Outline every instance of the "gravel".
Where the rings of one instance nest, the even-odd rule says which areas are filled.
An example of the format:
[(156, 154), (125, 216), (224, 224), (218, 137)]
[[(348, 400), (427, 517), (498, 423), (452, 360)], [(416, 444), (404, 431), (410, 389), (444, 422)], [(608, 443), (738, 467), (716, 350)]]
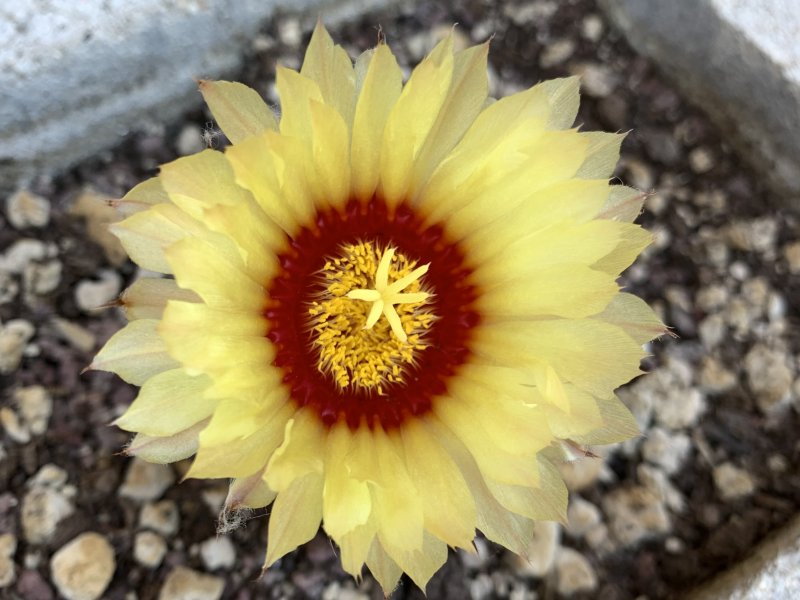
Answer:
[[(598, 456), (560, 465), (573, 496), (567, 525), (542, 524), (536, 568), (479, 537), (476, 554), (457, 553), (431, 581), (427, 597), (462, 600), (471, 597), (523, 600), (570, 595), (574, 598), (674, 598), (742, 558), (749, 548), (800, 510), (800, 450), (796, 434), (800, 421), (800, 337), (795, 326), (800, 300), (800, 222), (794, 213), (778, 212), (759, 175), (745, 167), (707, 117), (688, 104), (648, 61), (634, 54), (604, 20), (591, 0), (489, 3), (467, 0), (457, 2), (404, 4), (360, 18), (331, 32), (353, 54), (376, 43), (378, 24), (405, 66), (417, 59), (457, 22), (458, 44), (491, 38), (490, 71), (494, 94), (509, 94), (543, 78), (583, 73), (584, 98), (578, 120), (584, 129), (628, 131), (617, 177), (652, 193), (639, 220), (655, 233), (655, 242), (623, 277), (624, 287), (651, 302), (675, 333), (649, 345), (644, 367), (650, 374), (618, 392), (635, 414), (644, 435), (613, 449), (591, 448)], [(135, 398), (136, 390), (108, 373), (79, 374), (98, 347), (125, 322), (116, 308), (97, 310), (138, 274), (106, 227), (120, 216), (107, 204), (165, 163), (202, 145), (225, 145), (206, 111), (195, 111), (173, 124), (144, 126), (119, 145), (55, 179), (42, 172), (27, 188), (0, 200), (0, 538), (0, 589), (21, 598), (55, 598), (64, 583), (49, 569), (56, 556), (82, 535), (99, 536), (112, 550), (111, 574), (99, 594), (108, 599), (198, 598), (383, 598), (368, 572), (359, 583), (343, 573), (330, 543), (323, 534), (261, 574), (268, 511), (256, 511), (225, 536), (216, 537), (216, 518), (225, 495), (226, 481), (178, 481), (188, 467), (151, 465), (119, 455), (129, 437), (109, 424)], [(298, 65), (313, 20), (284, 14), (255, 38), (243, 72), (232, 74), (275, 103), (274, 64)], [(393, 600), (421, 599), (423, 595), (404, 579)]]

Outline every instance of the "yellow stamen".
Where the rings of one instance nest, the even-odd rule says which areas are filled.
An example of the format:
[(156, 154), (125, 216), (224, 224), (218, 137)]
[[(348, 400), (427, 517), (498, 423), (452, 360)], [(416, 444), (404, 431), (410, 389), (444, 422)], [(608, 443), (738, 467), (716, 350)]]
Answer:
[(425, 348), (424, 333), (436, 317), (424, 309), (429, 293), (422, 290), (420, 278), (428, 271), (428, 265), (415, 268), (415, 264), (393, 248), (388, 248), (381, 254), (372, 243), (362, 242), (344, 247), (341, 256), (329, 260), (323, 268), (324, 288), (318, 301), (313, 303), (309, 310), (315, 347), (319, 352), (318, 368), (323, 372), (330, 374), (341, 388), (352, 386), (377, 390), (381, 394), (386, 383), (402, 381), (406, 366), (413, 364), (416, 353)]
[(359, 289), (348, 291), (347, 298), (373, 302), (365, 327), (367, 329), (372, 328), (380, 317), (381, 313), (386, 316), (394, 334), (401, 342), (407, 343), (407, 336), (402, 326), (401, 321), (394, 306), (398, 304), (413, 304), (424, 302), (430, 294), (423, 292), (405, 294), (399, 293), (404, 289), (422, 277), (428, 271), (429, 263), (416, 269), (409, 274), (390, 284), (388, 280), (390, 265), (396, 249), (390, 247), (383, 253), (375, 276), (374, 289)]

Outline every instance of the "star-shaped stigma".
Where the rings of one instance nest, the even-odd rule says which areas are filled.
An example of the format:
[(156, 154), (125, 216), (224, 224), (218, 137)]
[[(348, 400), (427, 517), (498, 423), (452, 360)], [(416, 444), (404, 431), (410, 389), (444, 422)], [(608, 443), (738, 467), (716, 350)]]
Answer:
[(395, 308), (396, 304), (410, 304), (424, 302), (430, 294), (425, 292), (401, 293), (404, 289), (428, 272), (429, 264), (417, 268), (407, 275), (389, 284), (389, 268), (395, 252), (395, 248), (389, 247), (382, 255), (374, 277), (374, 289), (353, 289), (345, 295), (349, 298), (373, 303), (365, 324), (365, 329), (371, 329), (379, 319), (381, 314), (385, 315), (395, 336), (403, 343), (407, 343), (407, 335), (403, 328), (401, 320)]

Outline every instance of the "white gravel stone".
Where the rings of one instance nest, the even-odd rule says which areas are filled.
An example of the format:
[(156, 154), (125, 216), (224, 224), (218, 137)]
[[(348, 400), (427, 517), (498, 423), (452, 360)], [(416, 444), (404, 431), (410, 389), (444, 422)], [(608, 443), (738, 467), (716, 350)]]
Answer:
[(609, 96), (614, 90), (619, 82), (619, 77), (608, 67), (604, 65), (595, 63), (585, 63), (571, 70), (573, 74), (581, 76), (581, 86), (582, 90), (592, 97), (601, 98)]
[(88, 532), (80, 535), (57, 551), (53, 556), (50, 563), (53, 582), (62, 596), (68, 600), (94, 600), (101, 597), (113, 577), (116, 566), (113, 548), (101, 534)]
[(24, 287), (27, 293), (38, 295), (45, 295), (54, 291), (58, 286), (61, 281), (63, 267), (61, 261), (55, 259), (40, 263), (29, 263), (26, 267), (23, 275)]
[(19, 284), (10, 272), (0, 269), (0, 305), (8, 304), (16, 298), (19, 291)]
[(689, 161), (691, 169), (696, 173), (701, 174), (707, 173), (716, 166), (716, 159), (709, 149), (705, 147), (700, 147), (692, 150), (689, 155)]
[(736, 466), (729, 462), (726, 462), (714, 468), (713, 473), (713, 479), (716, 488), (723, 500), (728, 501), (736, 500), (751, 495), (755, 490), (756, 486), (751, 476), (747, 471)]
[(21, 523), (25, 540), (32, 544), (40, 544), (49, 542), (55, 532), (59, 522), (73, 514), (74, 508), (66, 485), (67, 477), (66, 472), (51, 463), (42, 467), (36, 475), (28, 481), (29, 488), (22, 500), (21, 513)]
[(789, 269), (792, 274), (796, 274), (800, 273), (800, 241), (790, 243), (784, 246), (783, 251), (784, 258), (787, 262)]
[(90, 188), (85, 188), (74, 202), (70, 208), (70, 215), (85, 219), (88, 236), (95, 242), (102, 247), (111, 265), (119, 266), (126, 262), (128, 257), (118, 238), (111, 233), (109, 225), (123, 218), (117, 209), (109, 205), (111, 197), (100, 194)]
[(200, 547), (200, 552), (205, 568), (211, 571), (219, 569), (230, 569), (235, 563), (236, 554), (234, 546), (229, 537), (223, 535), (205, 540)]
[(518, 575), (526, 576), (541, 577), (547, 574), (552, 569), (559, 546), (560, 534), (560, 526), (553, 522), (537, 522), (534, 526), (534, 537), (528, 549), (527, 559), (515, 556), (514, 561), (515, 570)]
[(569, 534), (578, 538), (582, 537), (601, 522), (601, 514), (599, 508), (590, 502), (574, 495), (570, 500), (567, 514), (568, 522), (566, 530)]
[(148, 531), (144, 531), (136, 534), (134, 542), (133, 555), (136, 561), (143, 566), (150, 568), (155, 568), (160, 565), (167, 551), (167, 545), (164, 539), (156, 533)]
[(698, 333), (703, 346), (708, 350), (712, 350), (720, 345), (726, 338), (728, 331), (727, 325), (724, 316), (718, 312), (707, 317), (700, 322), (698, 329)]
[(6, 204), (6, 212), (9, 221), (14, 228), (19, 229), (23, 229), (29, 227), (44, 227), (49, 222), (50, 212), (50, 204), (46, 199), (34, 194), (27, 190), (23, 189), (8, 197)]
[(736, 374), (724, 367), (720, 361), (713, 357), (709, 356), (704, 358), (700, 373), (700, 386), (703, 391), (709, 393), (721, 393), (733, 388), (738, 382)]
[(760, 409), (764, 412), (768, 412), (788, 402), (791, 398), (791, 388), (794, 377), (791, 367), (790, 357), (786, 352), (776, 349), (772, 349), (762, 344), (756, 344), (750, 350), (744, 359), (744, 367), (747, 377), (749, 386), (756, 396), (756, 401)]
[(7, 322), (5, 325), (0, 324), (0, 374), (6, 375), (15, 371), (18, 367), (22, 358), (26, 345), (33, 336), (35, 332), (33, 325), (27, 321), (20, 319), (16, 319)]
[(665, 472), (657, 467), (642, 463), (637, 468), (637, 474), (639, 481), (670, 509), (674, 512), (679, 513), (684, 511), (686, 504), (685, 499), (678, 489), (673, 485)]
[(626, 546), (633, 545), (644, 539), (667, 533), (671, 527), (668, 512), (658, 496), (643, 486), (635, 486), (616, 489), (605, 496), (603, 503), (603, 509), (608, 519), (610, 531), (619, 542)]
[(539, 67), (546, 69), (551, 68), (566, 62), (573, 54), (575, 50), (575, 43), (572, 39), (564, 38), (552, 42), (545, 46), (539, 58)]
[(492, 556), (491, 552), (485, 539), (481, 538), (475, 538), (473, 542), (476, 552), (468, 552), (463, 549), (458, 549), (458, 554), (463, 564), (466, 568), (478, 571), (485, 568)]
[(53, 317), (50, 322), (59, 338), (60, 338), (76, 349), (83, 352), (89, 352), (95, 348), (97, 342), (96, 337), (91, 331), (75, 322), (70, 321), (59, 317)]
[(194, 124), (187, 124), (181, 130), (176, 141), (176, 149), (179, 155), (185, 156), (197, 153), (203, 150), (206, 146), (201, 128)]
[(594, 484), (601, 476), (604, 470), (605, 462), (602, 456), (595, 457), (580, 457), (575, 460), (562, 462), (557, 465), (562, 477), (570, 491), (580, 491)]
[(8, 407), (2, 407), (0, 410), (0, 423), (8, 436), (15, 442), (21, 444), (25, 444), (29, 442), (31, 438), (30, 432), (22, 421), (17, 412)]
[(219, 600), (224, 590), (224, 579), (199, 572), (185, 567), (180, 566), (173, 569), (167, 577), (159, 593), (158, 600)]
[(598, 14), (590, 14), (583, 18), (581, 26), (581, 36), (588, 40), (595, 43), (600, 40), (604, 32), (604, 23)]
[(44, 387), (38, 385), (19, 388), (13, 393), (13, 398), (20, 416), (30, 432), (35, 435), (41, 435), (46, 431), (52, 412), (53, 405), (51, 397)]
[(671, 429), (677, 429), (689, 427), (695, 424), (700, 416), (705, 410), (705, 398), (698, 388), (674, 388), (665, 390), (664, 396), (654, 402), (654, 410), (657, 422)]
[(642, 445), (642, 453), (645, 459), (651, 463), (658, 466), (667, 474), (673, 474), (682, 466), (691, 448), (691, 442), (688, 436), (683, 433), (670, 432), (660, 427), (655, 427), (647, 432), (647, 436)]
[(22, 274), (28, 264), (32, 261), (41, 261), (48, 257), (48, 246), (43, 242), (36, 239), (25, 238), (17, 241), (10, 246), (0, 257), (0, 269), (17, 274)]
[(121, 497), (143, 502), (158, 499), (175, 480), (174, 473), (169, 466), (149, 463), (135, 457), (129, 465), (124, 481), (118, 492)]
[(150, 529), (159, 533), (167, 537), (171, 537), (177, 533), (179, 527), (180, 519), (178, 508), (175, 502), (171, 500), (163, 500), (158, 502), (145, 504), (142, 508), (140, 513), (139, 522), (140, 527), (144, 529)]
[(79, 309), (85, 312), (91, 312), (107, 304), (118, 297), (122, 283), (120, 276), (116, 271), (108, 270), (100, 271), (100, 280), (90, 280), (86, 279), (79, 282), (75, 289), (75, 299)]
[(586, 558), (580, 553), (570, 548), (564, 547), (560, 551), (556, 560), (556, 585), (558, 593), (566, 597), (582, 592), (592, 592), (598, 588), (598, 580), (595, 570)]
[(15, 565), (13, 560), (13, 556), (17, 547), (17, 538), (11, 533), (0, 534), (0, 589), (7, 588), (14, 582), (16, 577), (15, 572)]
[(494, 590), (494, 585), (491, 577), (485, 573), (480, 573), (469, 583), (470, 595), (470, 600), (485, 600), (491, 597)]

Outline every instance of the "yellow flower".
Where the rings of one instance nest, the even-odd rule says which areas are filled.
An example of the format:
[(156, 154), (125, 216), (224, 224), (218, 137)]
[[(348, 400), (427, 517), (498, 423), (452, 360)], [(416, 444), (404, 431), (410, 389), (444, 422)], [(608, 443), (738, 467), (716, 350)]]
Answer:
[(561, 443), (605, 444), (636, 436), (638, 427), (613, 390), (638, 375), (643, 344), (664, 330), (645, 302), (619, 291), (616, 278), (651, 240), (633, 221), (641, 208), (641, 195), (627, 187), (608, 186), (622, 136), (571, 130), (578, 106), (578, 81), (573, 78), (550, 81), (497, 101), (487, 97), (487, 44), (454, 53), (452, 37), (444, 40), (417, 66), (406, 83), (391, 50), (383, 43), (352, 61), (320, 25), (314, 33), (300, 73), (279, 67), (276, 78), (283, 111), (279, 121), (253, 90), (230, 82), (201, 82), (201, 91), (232, 145), (221, 152), (210, 150), (165, 165), (158, 176), (135, 187), (118, 205), (131, 216), (113, 228), (133, 260), (143, 267), (172, 277), (138, 279), (122, 298), (130, 323), (107, 343), (92, 364), (141, 387), (138, 397), (116, 424), (137, 434), (128, 451), (153, 462), (172, 462), (195, 455), (189, 477), (232, 479), (226, 510), (272, 504), (266, 566), (324, 530), (339, 547), (343, 567), (358, 578), (365, 564), (388, 593), (405, 571), (422, 589), (446, 559), (448, 546), (471, 549), (476, 530), (515, 552), (526, 554), (536, 520), (564, 520), (567, 492), (548, 454)]

